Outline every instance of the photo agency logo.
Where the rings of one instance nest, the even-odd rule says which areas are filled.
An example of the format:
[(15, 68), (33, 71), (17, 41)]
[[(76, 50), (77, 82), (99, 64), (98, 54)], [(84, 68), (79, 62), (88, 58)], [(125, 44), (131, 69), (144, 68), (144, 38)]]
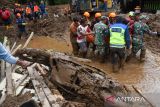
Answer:
[(119, 96), (117, 97), (113, 96), (109, 96), (105, 98), (105, 101), (109, 103), (114, 104), (117, 102), (127, 102), (125, 103), (130, 102), (145, 102), (145, 99), (143, 97), (139, 97), (125, 96), (126, 97), (121, 96), (123, 97)]

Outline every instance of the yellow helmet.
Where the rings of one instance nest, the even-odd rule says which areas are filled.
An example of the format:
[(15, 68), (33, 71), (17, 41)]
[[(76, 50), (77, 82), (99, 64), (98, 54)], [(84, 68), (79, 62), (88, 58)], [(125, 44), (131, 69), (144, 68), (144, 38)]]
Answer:
[(90, 17), (90, 13), (88, 12), (84, 12), (83, 16), (84, 15), (86, 17)]
[(95, 18), (101, 17), (103, 15), (100, 13), (96, 13), (95, 16)]
[(117, 16), (115, 12), (111, 12), (109, 15), (109, 17), (113, 18)]

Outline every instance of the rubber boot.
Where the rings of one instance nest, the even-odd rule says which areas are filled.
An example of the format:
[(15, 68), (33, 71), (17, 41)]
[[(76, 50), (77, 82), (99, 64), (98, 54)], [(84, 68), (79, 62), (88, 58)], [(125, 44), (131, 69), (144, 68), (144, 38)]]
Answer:
[(146, 49), (142, 49), (141, 51), (140, 58), (140, 62), (144, 62), (145, 61)]

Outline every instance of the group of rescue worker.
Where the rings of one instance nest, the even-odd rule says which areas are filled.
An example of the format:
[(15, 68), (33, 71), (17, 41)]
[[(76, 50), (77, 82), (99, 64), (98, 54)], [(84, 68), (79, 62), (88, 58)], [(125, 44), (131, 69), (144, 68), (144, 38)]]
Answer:
[[(28, 2), (26, 6), (21, 6), (21, 4), (15, 3), (13, 11), (9, 9), (8, 9), (5, 7), (0, 8), (0, 18), (2, 21), (2, 23), (1, 24), (5, 26), (7, 30), (8, 29), (11, 27), (12, 22), (16, 21), (16, 22), (18, 29), (18, 36), (17, 36), (20, 40), (23, 34), (24, 34), (27, 39), (27, 35), (28, 35), (26, 31), (27, 20), (30, 21), (38, 21), (36, 20), (44, 17), (47, 15), (46, 8), (46, 6), (44, 2), (42, 0), (41, 3), (39, 6), (34, 2)], [(16, 18), (13, 18), (14, 17)]]
[(135, 56), (140, 50), (140, 61), (144, 62), (145, 58), (145, 55), (146, 51), (144, 39), (144, 33), (148, 33), (150, 36), (155, 35), (160, 36), (160, 32), (152, 32), (147, 24), (150, 18), (146, 15), (141, 15), (140, 11), (130, 11), (127, 17), (124, 17), (120, 15), (118, 15), (114, 12), (109, 13), (108, 17), (104, 16), (100, 13), (96, 13), (93, 21), (90, 21), (90, 13), (88, 12), (84, 12), (83, 17), (79, 18), (74, 16), (72, 24), (70, 26), (70, 39), (72, 46), (73, 50), (73, 54), (77, 56), (77, 55), (85, 58), (86, 57), (90, 57), (91, 54), (87, 54), (89, 53), (93, 53), (93, 58), (100, 60), (100, 62), (104, 63), (107, 58), (108, 61), (111, 57), (112, 66), (114, 72), (120, 70), (118, 69), (123, 68), (125, 61), (133, 56)]

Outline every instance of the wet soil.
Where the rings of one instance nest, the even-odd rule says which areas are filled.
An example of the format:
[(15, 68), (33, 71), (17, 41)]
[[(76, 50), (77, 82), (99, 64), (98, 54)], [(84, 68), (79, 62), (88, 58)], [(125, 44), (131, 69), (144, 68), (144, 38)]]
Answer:
[(4, 101), (2, 105), (0, 105), (0, 107), (20, 107), (20, 105), (21, 105), (32, 98), (32, 95), (30, 93), (26, 93), (26, 94), (15, 97), (9, 96), (7, 96), (5, 101)]
[[(132, 60), (125, 64), (125, 66), (123, 70), (122, 70), (118, 73), (114, 73), (112, 72), (112, 68), (110, 62), (107, 62), (103, 64), (96, 61), (94, 61), (90, 63), (84, 63), (86, 64), (94, 66), (104, 70), (106, 73), (111, 75), (112, 77), (117, 79), (120, 83), (125, 84), (130, 87), (133, 85), (137, 87), (142, 92), (147, 96), (149, 94), (151, 94), (153, 95), (153, 97), (152, 101), (156, 103), (158, 103), (157, 102), (153, 93), (159, 94), (160, 86), (159, 87), (160, 81), (160, 76), (159, 78), (160, 72), (160, 66), (159, 68), (160, 62), (160, 57), (156, 54), (152, 53), (148, 48), (146, 59), (144, 63), (140, 63), (138, 59), (134, 58)], [(66, 42), (62, 42), (57, 40), (52, 38), (38, 37), (38, 39), (36, 38), (33, 39), (30, 44), (29, 47), (34, 48), (54, 49), (58, 51), (64, 52), (71, 53), (72, 48), (69, 46), (68, 48)], [(46, 44), (40, 44), (42, 43), (48, 43)], [(56, 40), (57, 41), (59, 42), (57, 44)], [(51, 42), (52, 41), (54, 42)]]

